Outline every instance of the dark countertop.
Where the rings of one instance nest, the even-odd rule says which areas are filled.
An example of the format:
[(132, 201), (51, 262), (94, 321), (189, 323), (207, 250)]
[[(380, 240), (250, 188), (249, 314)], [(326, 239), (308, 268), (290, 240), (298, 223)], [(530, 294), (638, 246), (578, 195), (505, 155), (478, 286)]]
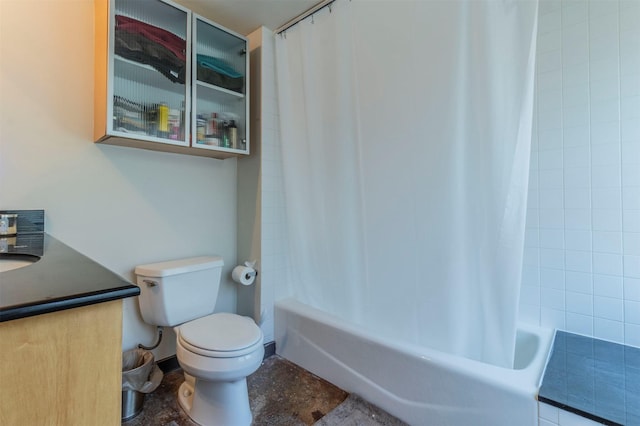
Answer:
[(61, 242), (55, 238), (45, 233), (23, 235), (18, 233), (16, 245), (7, 253), (1, 253), (0, 257), (25, 256), (34, 255), (42, 257), (33, 264), (20, 268), (0, 273), (0, 322), (125, 298), (139, 295), (139, 288), (128, 281)]
[(551, 355), (544, 373), (542, 385), (539, 392), (539, 400), (604, 424), (634, 426), (640, 425), (640, 348), (632, 347), (561, 331), (557, 331)]

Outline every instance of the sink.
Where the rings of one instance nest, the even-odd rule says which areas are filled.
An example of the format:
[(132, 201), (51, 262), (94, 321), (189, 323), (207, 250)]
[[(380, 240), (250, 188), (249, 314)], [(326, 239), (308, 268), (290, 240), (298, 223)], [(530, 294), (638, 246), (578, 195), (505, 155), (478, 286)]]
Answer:
[(24, 255), (11, 255), (7, 256), (0, 257), (0, 273), (28, 266), (38, 261), (40, 258), (36, 256)]

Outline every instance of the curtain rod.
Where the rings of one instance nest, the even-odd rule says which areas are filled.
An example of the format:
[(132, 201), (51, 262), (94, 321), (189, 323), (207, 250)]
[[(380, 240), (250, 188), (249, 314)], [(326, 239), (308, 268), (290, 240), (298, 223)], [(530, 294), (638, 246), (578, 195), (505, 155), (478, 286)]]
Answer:
[(275, 31), (276, 34), (279, 34), (283, 32), (292, 27), (309, 16), (324, 8), (328, 6), (336, 0), (324, 0), (317, 4), (300, 15), (294, 18), (283, 25), (276, 30)]

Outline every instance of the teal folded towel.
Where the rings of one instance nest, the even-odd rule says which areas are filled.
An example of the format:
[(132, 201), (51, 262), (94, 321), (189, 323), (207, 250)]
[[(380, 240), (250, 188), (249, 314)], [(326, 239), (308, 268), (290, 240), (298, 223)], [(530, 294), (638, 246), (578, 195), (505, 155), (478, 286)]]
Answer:
[(198, 65), (205, 67), (232, 78), (242, 77), (242, 74), (236, 71), (227, 63), (221, 59), (204, 55), (198, 54), (197, 59)]

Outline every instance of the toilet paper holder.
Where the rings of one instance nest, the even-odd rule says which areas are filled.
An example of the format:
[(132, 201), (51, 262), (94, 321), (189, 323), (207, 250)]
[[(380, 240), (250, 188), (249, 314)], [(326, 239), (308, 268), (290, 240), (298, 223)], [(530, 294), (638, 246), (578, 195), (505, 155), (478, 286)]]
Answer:
[(242, 285), (252, 285), (256, 278), (258, 273), (255, 267), (256, 261), (245, 261), (243, 265), (239, 265), (234, 268), (231, 275), (232, 279), (236, 282)]

